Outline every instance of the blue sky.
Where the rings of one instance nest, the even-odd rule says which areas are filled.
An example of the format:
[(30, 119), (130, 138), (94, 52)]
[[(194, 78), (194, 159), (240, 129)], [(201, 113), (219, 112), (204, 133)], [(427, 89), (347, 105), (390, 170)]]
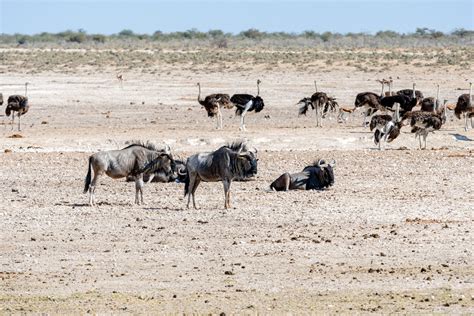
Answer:
[(445, 32), (449, 32), (457, 28), (474, 29), (474, 0), (381, 0), (377, 1), (341, 0), (302, 0), (298, 1), (262, 0), (215, 0), (211, 1), (193, 0), (158, 1), (145, 0), (129, 1), (95, 0), (52, 0), (48, 1), (20, 0), (0, 0), (0, 32), (9, 34), (18, 33), (33, 34), (43, 32), (54, 32), (83, 29), (90, 33), (113, 34), (125, 29), (130, 29), (137, 33), (152, 33), (158, 30), (165, 32), (184, 31), (193, 28), (203, 31), (214, 29), (235, 33), (252, 28), (270, 32), (274, 31), (301, 32), (305, 30), (341, 32), (365, 32), (374, 33), (380, 30), (393, 30), (399, 32), (414, 32), (417, 27), (427, 27)]

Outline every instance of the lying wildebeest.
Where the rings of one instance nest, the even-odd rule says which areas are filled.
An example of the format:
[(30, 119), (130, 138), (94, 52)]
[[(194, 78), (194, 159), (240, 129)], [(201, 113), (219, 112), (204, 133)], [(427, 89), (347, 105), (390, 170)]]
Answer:
[(298, 189), (307, 190), (321, 190), (333, 185), (334, 183), (334, 177), (333, 168), (336, 162), (333, 160), (329, 163), (327, 163), (321, 159), (312, 165), (305, 167), (302, 172), (291, 174), (285, 173), (275, 180), (270, 186), (271, 189), (277, 191), (285, 191)]
[(248, 149), (245, 143), (240, 141), (224, 146), (213, 152), (209, 153), (201, 153), (193, 155), (188, 158), (186, 166), (188, 173), (185, 183), (185, 196), (188, 195), (187, 207), (189, 208), (190, 199), (192, 195), (193, 205), (196, 210), (195, 196), (195, 192), (198, 186), (201, 181), (210, 182), (222, 181), (224, 186), (225, 200), (225, 208), (230, 208), (230, 189), (231, 181), (237, 178), (248, 178), (257, 174), (257, 161), (256, 154)]
[[(157, 172), (162, 172), (166, 174), (170, 174), (175, 172), (175, 164), (168, 148), (164, 150), (157, 150), (153, 144), (134, 143), (120, 150), (115, 150), (99, 152), (94, 154), (89, 157), (89, 161), (88, 172), (85, 179), (84, 193), (89, 192), (89, 205), (94, 206), (94, 194), (98, 179), (100, 175), (105, 174), (114, 179), (125, 177), (132, 175), (135, 180), (136, 195), (135, 196), (135, 203), (140, 205), (139, 192), (141, 197), (141, 201), (143, 204), (143, 174), (151, 174)], [(94, 171), (94, 177), (91, 182), (92, 168)]]
[[(155, 182), (166, 183), (173, 182), (184, 183), (187, 174), (185, 161), (180, 160), (176, 159), (174, 160), (176, 167), (176, 172), (168, 174), (162, 171), (157, 171), (152, 174), (143, 174), (143, 181), (146, 183)], [(126, 179), (127, 182), (135, 181), (135, 176), (129, 175)]]

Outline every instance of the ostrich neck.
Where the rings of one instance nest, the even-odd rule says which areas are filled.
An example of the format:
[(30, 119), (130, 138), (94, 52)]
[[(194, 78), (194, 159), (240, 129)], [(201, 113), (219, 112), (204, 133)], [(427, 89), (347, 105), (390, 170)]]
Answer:
[(198, 98), (198, 102), (203, 105), (204, 103), (204, 101), (205, 100), (201, 99), (201, 89), (200, 85), (198, 85), (199, 91)]
[(384, 97), (384, 88), (385, 84), (383, 82), (382, 84), (381, 97)]
[(259, 96), (259, 83), (257, 83), (257, 96)]
[(469, 96), (469, 102), (471, 105), (472, 99), (472, 83), (470, 83)]
[(396, 102), (395, 113), (395, 122), (398, 123), (400, 121), (399, 110), (400, 105), (397, 103)]
[(415, 93), (416, 89), (416, 85), (414, 83), (413, 85), (413, 92), (412, 97), (415, 98), (416, 98), (416, 91)]

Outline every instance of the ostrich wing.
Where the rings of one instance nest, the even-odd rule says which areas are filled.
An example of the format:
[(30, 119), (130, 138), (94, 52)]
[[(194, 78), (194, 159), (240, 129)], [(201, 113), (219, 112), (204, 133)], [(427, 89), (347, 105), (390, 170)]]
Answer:
[(255, 98), (254, 97), (254, 96), (247, 94), (235, 94), (230, 98), (231, 102), (235, 104), (237, 106), (244, 106), (250, 101)]

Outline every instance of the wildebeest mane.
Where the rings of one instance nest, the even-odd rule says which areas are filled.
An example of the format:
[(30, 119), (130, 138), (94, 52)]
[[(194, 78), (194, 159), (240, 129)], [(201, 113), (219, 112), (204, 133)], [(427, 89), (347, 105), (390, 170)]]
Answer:
[(149, 141), (145, 142), (138, 140), (133, 140), (131, 141), (125, 142), (130, 144), (129, 145), (121, 149), (126, 149), (131, 147), (134, 146), (140, 146), (148, 149), (154, 151), (163, 151), (162, 149), (158, 149), (156, 145), (153, 142)]
[(247, 152), (248, 150), (247, 144), (242, 140), (238, 140), (240, 141), (235, 141), (231, 143), (229, 143), (223, 146), (224, 147), (228, 148), (233, 151), (236, 152)]

